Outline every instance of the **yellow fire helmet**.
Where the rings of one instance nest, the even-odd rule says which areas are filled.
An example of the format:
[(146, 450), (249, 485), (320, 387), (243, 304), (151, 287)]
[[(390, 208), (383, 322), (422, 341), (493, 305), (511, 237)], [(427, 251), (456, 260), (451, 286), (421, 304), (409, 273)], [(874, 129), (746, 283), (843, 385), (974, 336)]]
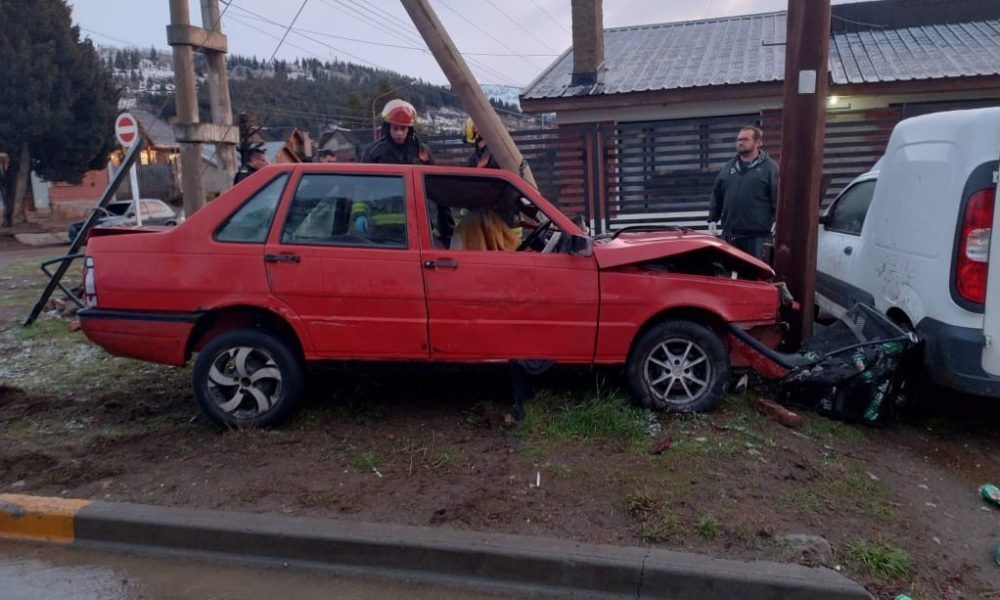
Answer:
[(475, 144), (478, 137), (478, 130), (476, 126), (471, 117), (468, 117), (465, 123), (464, 130), (465, 141), (470, 144)]

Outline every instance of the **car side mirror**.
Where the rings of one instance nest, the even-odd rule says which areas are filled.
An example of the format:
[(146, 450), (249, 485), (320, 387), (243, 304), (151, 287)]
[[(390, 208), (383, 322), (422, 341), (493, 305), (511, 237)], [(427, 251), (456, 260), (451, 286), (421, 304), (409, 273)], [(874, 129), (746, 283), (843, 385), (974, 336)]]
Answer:
[(829, 213), (825, 213), (819, 217), (819, 224), (824, 226), (828, 225), (831, 220), (831, 214)]
[(593, 240), (589, 236), (577, 235), (571, 235), (569, 252), (570, 254), (588, 257), (593, 255)]

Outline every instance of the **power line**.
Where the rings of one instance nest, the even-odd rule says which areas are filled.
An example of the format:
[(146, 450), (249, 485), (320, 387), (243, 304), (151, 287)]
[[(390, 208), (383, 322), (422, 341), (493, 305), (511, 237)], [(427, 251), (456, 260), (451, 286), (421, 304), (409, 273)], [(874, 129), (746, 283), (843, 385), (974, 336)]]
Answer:
[[(428, 48), (410, 45), (392, 44), (342, 36), (318, 31), (300, 28), (297, 28), (292, 31), (307, 33), (318, 36), (349, 41), (357, 43), (386, 47), (413, 50), (429, 53)], [(459, 52), (465, 56), (509, 57), (517, 57), (508, 53), (491, 53), (469, 52)], [(522, 56), (543, 57), (556, 57), (560, 54), (536, 53), (538, 54), (525, 54)]]
[(309, 0), (303, 0), (302, 4), (286, 29), (282, 37), (271, 56), (269, 62), (273, 61), (277, 53), (281, 47), (291, 30), (297, 20), (298, 19)]
[(486, 0), (486, 2), (509, 21), (527, 34), (544, 47), (551, 52), (555, 52), (555, 50), (550, 47), (533, 33), (522, 25), (501, 9), (491, 0)]
[(530, 0), (534, 6), (535, 6), (544, 14), (554, 23), (568, 35), (572, 35), (572, 33), (568, 30), (557, 20), (541, 6), (534, 0)]
[(468, 23), (487, 36), (529, 64), (536, 68), (541, 68), (531, 60), (521, 55), (514, 49), (496, 37), (491, 33), (463, 15), (463, 14), (455, 10), (443, 0), (439, 0), (437, 1), (450, 11), (458, 16), (464, 21)]

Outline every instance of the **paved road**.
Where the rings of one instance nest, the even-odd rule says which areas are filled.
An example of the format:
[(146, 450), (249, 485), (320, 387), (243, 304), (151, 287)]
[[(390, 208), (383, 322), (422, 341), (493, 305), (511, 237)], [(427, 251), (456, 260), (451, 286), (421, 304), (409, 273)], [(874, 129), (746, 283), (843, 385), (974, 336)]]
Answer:
[(213, 562), (174, 557), (131, 555), (112, 552), (6, 542), (0, 542), (0, 596), (5, 600), (38, 600), (44, 598), (71, 600), (270, 600), (278, 598), (293, 598), (297, 600), (343, 600), (376, 598), (388, 600), (507, 600), (517, 597), (456, 588), (342, 576), (325, 572), (288, 569), (277, 566), (260, 566)]

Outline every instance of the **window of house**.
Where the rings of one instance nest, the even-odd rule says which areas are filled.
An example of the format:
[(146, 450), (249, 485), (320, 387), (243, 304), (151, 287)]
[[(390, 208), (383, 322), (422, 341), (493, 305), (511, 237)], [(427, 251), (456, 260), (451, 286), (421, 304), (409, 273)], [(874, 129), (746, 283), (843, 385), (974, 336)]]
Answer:
[(288, 178), (288, 174), (282, 174), (261, 189), (230, 216), (224, 224), (217, 231), (215, 237), (216, 241), (227, 242), (260, 243), (265, 242), (283, 190)]
[(403, 178), (396, 176), (349, 175), (316, 173), (302, 175), (283, 227), (281, 239), (282, 243), (391, 248), (408, 248), (407, 233), (405, 187)]
[(554, 251), (562, 235), (554, 223), (513, 185), (501, 178), (474, 176), (426, 175), (425, 182), (428, 216), (433, 247), (441, 249), (493, 251), (497, 250), (549, 252)]
[(845, 191), (836, 202), (827, 221), (826, 228), (830, 230), (859, 236), (873, 196), (876, 181), (872, 180), (858, 183)]

